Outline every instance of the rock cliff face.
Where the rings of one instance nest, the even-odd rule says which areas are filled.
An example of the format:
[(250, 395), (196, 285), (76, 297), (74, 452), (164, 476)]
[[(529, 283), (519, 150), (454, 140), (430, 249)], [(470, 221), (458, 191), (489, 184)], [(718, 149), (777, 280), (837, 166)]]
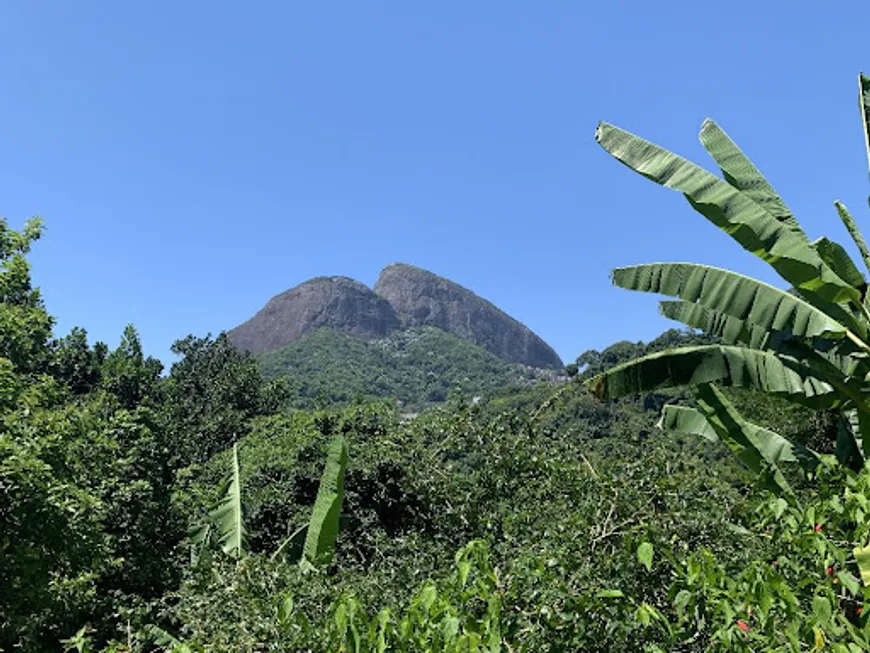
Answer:
[(227, 333), (229, 339), (236, 347), (249, 351), (255, 355), (278, 349), (317, 329), (328, 328), (362, 337), (382, 337), (399, 328), (400, 324), (396, 314), (388, 302), (363, 284), (349, 278), (336, 276), (312, 279), (274, 297), (252, 318)]
[(381, 338), (397, 330), (420, 326), (435, 327), (482, 347), (503, 360), (538, 367), (561, 367), (562, 363), (555, 351), (526, 327), (468, 289), (425, 270), (405, 264), (393, 264), (383, 270), (373, 290), (347, 277), (327, 277), (315, 278), (272, 298), (263, 309), (245, 323), (228, 332), (229, 339), (237, 347), (257, 355), (276, 350), (318, 329), (327, 328), (364, 338)]
[(462, 286), (425, 270), (405, 264), (393, 264), (382, 270), (373, 291), (392, 306), (403, 328), (418, 326), (434, 326), (483, 347), (503, 360), (539, 367), (561, 367), (562, 363), (555, 351), (528, 328), (493, 305)]

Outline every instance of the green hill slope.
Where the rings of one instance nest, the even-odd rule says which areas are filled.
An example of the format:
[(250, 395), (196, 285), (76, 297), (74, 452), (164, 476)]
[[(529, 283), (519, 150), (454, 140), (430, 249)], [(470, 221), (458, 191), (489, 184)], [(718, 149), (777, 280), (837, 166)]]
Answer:
[(451, 390), (459, 388), (464, 395), (485, 395), (497, 389), (531, 380), (540, 373), (502, 360), (480, 347), (433, 327), (419, 327), (393, 333), (385, 339), (366, 341), (330, 329), (321, 329), (278, 350), (259, 357), (262, 373), (268, 378), (287, 377), (300, 406), (320, 398), (330, 403), (352, 401), (359, 397), (387, 397), (397, 399), (412, 407), (445, 401)]

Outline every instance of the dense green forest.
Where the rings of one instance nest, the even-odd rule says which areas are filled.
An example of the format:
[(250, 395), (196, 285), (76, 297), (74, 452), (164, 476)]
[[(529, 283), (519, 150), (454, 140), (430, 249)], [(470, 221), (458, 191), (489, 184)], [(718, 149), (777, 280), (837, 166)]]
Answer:
[[(606, 151), (645, 177), (684, 194), (694, 209), (780, 273), (789, 291), (722, 269), (683, 263), (632, 266), (614, 271), (617, 286), (671, 296), (661, 311), (690, 329), (668, 331), (651, 343), (623, 343), (581, 354), (563, 378), (516, 384), (516, 370), (431, 330), (416, 330), (386, 342), (362, 343), (319, 331), (293, 351), (259, 361), (232, 348), (225, 335), (179, 339), (171, 369), (144, 354), (136, 329), (128, 326), (116, 348), (91, 343), (81, 328), (59, 338), (30, 273), (27, 253), (43, 232), (40, 220), (29, 221), (19, 233), (0, 220), (0, 647), (5, 651), (586, 651), (870, 651), (867, 602), (870, 579), (870, 400), (870, 313), (866, 279), (841, 245), (824, 238), (811, 243), (777, 194), (714, 122), (702, 127), (702, 143), (724, 173), (721, 178), (618, 128), (602, 124), (596, 138)], [(870, 253), (847, 209), (836, 207), (868, 268)], [(427, 404), (445, 399), (409, 420), (395, 400)], [(867, 122), (870, 80), (862, 76), (862, 118)], [(473, 375), (451, 376), (466, 357)]]
[(540, 378), (554, 378), (558, 375), (503, 361), (481, 347), (433, 327), (417, 327), (396, 332), (384, 339), (367, 341), (334, 330), (320, 329), (274, 352), (269, 352), (258, 357), (262, 373), (268, 379), (285, 377), (296, 407), (310, 407), (381, 398), (391, 398), (401, 401), (406, 410), (424, 408), (428, 405), (443, 403), (453, 391), (468, 396), (484, 396), (510, 385), (526, 386)]

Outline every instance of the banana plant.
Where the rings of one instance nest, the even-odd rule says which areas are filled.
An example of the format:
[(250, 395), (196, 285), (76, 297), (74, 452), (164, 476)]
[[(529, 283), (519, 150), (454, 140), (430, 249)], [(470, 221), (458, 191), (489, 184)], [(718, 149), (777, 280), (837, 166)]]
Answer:
[(345, 493), (344, 488), (345, 471), (347, 466), (348, 455), (346, 441), (338, 436), (331, 444), (323, 474), (319, 485), (318, 492), (303, 548), (303, 559), (308, 565), (328, 564), (332, 560), (335, 542), (339, 532), (342, 502)]
[[(300, 563), (306, 569), (327, 564), (332, 560), (335, 544), (340, 528), (341, 509), (344, 497), (344, 482), (348, 459), (347, 440), (339, 435), (332, 440), (328, 452), (327, 459), (310, 521), (285, 539), (272, 555), (272, 559), (290, 557), (301, 552)], [(223, 485), (221, 500), (204, 521), (188, 531), (192, 546), (192, 562), (196, 564), (213, 551), (219, 549), (229, 556), (239, 559), (248, 553), (244, 517), (245, 509), (242, 497), (242, 487), (237, 443), (232, 449), (231, 468)]]
[[(840, 418), (835, 460), (858, 469), (870, 454), (870, 300), (866, 278), (841, 244), (825, 238), (811, 241), (781, 197), (748, 158), (716, 123), (708, 119), (701, 126), (700, 141), (721, 171), (721, 177), (665, 149), (610, 124), (599, 123), (595, 140), (618, 161), (654, 182), (682, 193), (693, 209), (733, 238), (746, 250), (768, 263), (786, 283), (786, 290), (729, 270), (693, 263), (655, 263), (615, 269), (611, 281), (621, 288), (664, 295), (673, 299), (661, 302), (662, 315), (717, 337), (722, 344), (675, 349), (632, 360), (586, 381), (587, 388), (601, 400), (665, 388), (688, 386), (694, 388), (697, 407), (666, 405), (659, 425), (669, 431), (693, 434), (726, 444), (743, 463), (759, 474), (765, 484), (779, 494), (793, 495), (780, 467), (795, 463), (809, 473), (819, 465), (821, 456), (743, 418), (717, 386), (748, 387), (813, 409), (836, 411)], [(870, 271), (870, 251), (848, 209), (838, 200), (834, 208), (859, 251), (864, 266)], [(870, 77), (859, 74), (859, 102), (867, 152), (870, 163)]]
[(222, 498), (216, 507), (209, 513), (208, 518), (191, 530), (189, 536), (193, 545), (192, 560), (195, 563), (212, 548), (220, 548), (224, 553), (239, 559), (246, 551), (247, 543), (243, 517), (244, 509), (241, 498), (241, 482), (238, 455), (238, 443), (234, 443), (232, 451), (231, 469), (222, 486)]

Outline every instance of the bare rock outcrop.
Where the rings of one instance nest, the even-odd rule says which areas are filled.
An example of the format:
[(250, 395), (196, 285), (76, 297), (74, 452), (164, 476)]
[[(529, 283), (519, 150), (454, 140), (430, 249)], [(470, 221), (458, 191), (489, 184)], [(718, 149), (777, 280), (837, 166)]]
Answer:
[(390, 303), (397, 315), (403, 328), (418, 326), (434, 326), (481, 346), (502, 359), (535, 367), (563, 367), (560, 358), (550, 346), (528, 328), (493, 305), (462, 286), (425, 270), (406, 264), (392, 264), (382, 271), (374, 287), (374, 292)]
[(361, 283), (346, 277), (335, 276), (314, 278), (274, 297), (252, 318), (228, 332), (229, 339), (236, 347), (257, 354), (278, 349), (317, 329), (328, 328), (365, 338), (382, 337), (399, 328), (400, 324), (396, 314), (388, 302)]
[(493, 305), (462, 286), (425, 270), (407, 264), (392, 264), (382, 271), (373, 290), (347, 277), (321, 277), (310, 280), (274, 297), (252, 318), (227, 333), (235, 347), (249, 351), (255, 355), (276, 350), (318, 329), (327, 328), (364, 338), (381, 338), (397, 330), (420, 326), (433, 326), (482, 347), (503, 360), (540, 368), (562, 368), (562, 362), (554, 350), (528, 328)]

